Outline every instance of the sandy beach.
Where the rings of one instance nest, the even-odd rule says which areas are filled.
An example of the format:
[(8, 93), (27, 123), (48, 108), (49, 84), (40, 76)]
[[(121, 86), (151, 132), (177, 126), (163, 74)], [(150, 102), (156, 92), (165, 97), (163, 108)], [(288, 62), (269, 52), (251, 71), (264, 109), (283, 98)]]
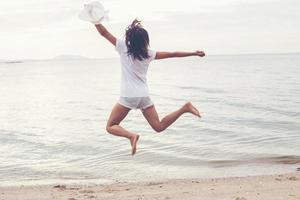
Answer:
[(119, 182), (107, 185), (70, 185), (66, 184), (54, 185), (17, 186), (0, 187), (0, 200), (14, 200), (18, 199), (27, 200), (35, 200), (58, 199), (71, 200), (92, 199), (129, 200), (134, 199), (138, 200), (155, 199), (159, 200), (174, 199), (182, 200), (183, 199), (194, 200), (198, 199), (213, 200), (250, 200), (254, 199), (259, 200), (300, 200), (300, 173), (293, 173), (291, 174), (243, 177), (208, 179), (193, 179), (171, 180), (159, 182), (145, 182), (133, 183)]

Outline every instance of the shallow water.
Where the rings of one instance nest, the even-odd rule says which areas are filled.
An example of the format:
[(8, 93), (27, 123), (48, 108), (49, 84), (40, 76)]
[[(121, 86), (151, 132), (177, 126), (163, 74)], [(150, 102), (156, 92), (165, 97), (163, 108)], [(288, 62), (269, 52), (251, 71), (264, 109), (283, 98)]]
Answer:
[(203, 113), (203, 118), (199, 119), (189, 114), (184, 115), (172, 126), (162, 133), (157, 134), (149, 126), (139, 111), (132, 111), (122, 124), (126, 128), (141, 135), (136, 156), (130, 156), (130, 146), (127, 140), (106, 133), (105, 126), (112, 107), (119, 97), (120, 68), (118, 59), (53, 61), (31, 61), (20, 63), (0, 63), (0, 184), (65, 182), (70, 181), (85, 181), (89, 182), (154, 180), (162, 179), (237, 176), (278, 173), (295, 171), (300, 161), (300, 54), (280, 55), (209, 56), (203, 59), (197, 58), (173, 59), (153, 62), (149, 69), (148, 80), (152, 99), (161, 117), (178, 108), (187, 101), (192, 101)]

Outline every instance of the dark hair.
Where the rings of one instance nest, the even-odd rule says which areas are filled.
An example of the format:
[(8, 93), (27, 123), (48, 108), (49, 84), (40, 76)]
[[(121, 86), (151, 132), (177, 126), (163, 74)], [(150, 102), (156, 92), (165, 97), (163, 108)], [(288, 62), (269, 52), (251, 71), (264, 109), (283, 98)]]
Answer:
[(137, 59), (141, 61), (141, 60), (146, 59), (150, 57), (148, 53), (149, 39), (148, 33), (147, 32), (142, 26), (140, 21), (136, 19), (131, 23), (126, 30), (126, 40), (125, 40), (127, 48), (127, 54), (133, 56), (134, 59)]

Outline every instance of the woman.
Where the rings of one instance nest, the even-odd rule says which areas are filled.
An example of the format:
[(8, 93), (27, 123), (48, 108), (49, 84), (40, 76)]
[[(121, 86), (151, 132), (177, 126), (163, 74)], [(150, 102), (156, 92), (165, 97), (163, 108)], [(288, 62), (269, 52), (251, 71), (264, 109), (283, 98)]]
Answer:
[(132, 149), (131, 153), (134, 155), (136, 151), (137, 143), (140, 135), (129, 131), (120, 126), (120, 123), (126, 116), (131, 109), (141, 109), (144, 116), (152, 128), (157, 132), (163, 131), (179, 118), (184, 113), (190, 113), (201, 118), (199, 111), (189, 102), (182, 106), (182, 107), (166, 116), (161, 121), (159, 118), (156, 110), (149, 96), (146, 76), (148, 67), (151, 61), (155, 59), (163, 59), (175, 57), (198, 56), (202, 57), (206, 55), (203, 51), (187, 52), (162, 52), (158, 51), (156, 52), (148, 48), (149, 46), (149, 37), (147, 32), (141, 25), (140, 21), (134, 20), (130, 26), (126, 30), (126, 35), (125, 40), (116, 39), (100, 22), (95, 25), (99, 33), (113, 45), (120, 56), (122, 70), (121, 93), (118, 103), (114, 107), (108, 120), (106, 130), (110, 133), (114, 135), (129, 138)]

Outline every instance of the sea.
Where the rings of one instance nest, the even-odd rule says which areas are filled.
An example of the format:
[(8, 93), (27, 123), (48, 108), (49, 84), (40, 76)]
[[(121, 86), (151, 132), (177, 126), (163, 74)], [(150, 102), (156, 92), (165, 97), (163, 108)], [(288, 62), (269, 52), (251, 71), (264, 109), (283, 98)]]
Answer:
[(126, 129), (140, 135), (136, 155), (132, 156), (129, 140), (109, 134), (105, 129), (107, 120), (113, 107), (119, 99), (121, 72), (119, 58), (99, 59), (64, 59), (0, 62), (0, 185), (22, 185), (68, 183), (101, 184), (117, 182), (132, 182), (195, 178), (235, 177), (286, 173), (300, 171), (300, 54), (250, 54), (248, 55), (215, 55), (203, 57), (177, 58), (152, 61), (148, 71), (148, 82), (151, 98), (154, 103), (160, 118), (176, 110), (190, 100), (199, 109), (202, 115), (201, 119), (189, 114), (185, 114), (166, 130), (157, 134), (145, 120), (140, 110), (132, 110), (121, 124)]

